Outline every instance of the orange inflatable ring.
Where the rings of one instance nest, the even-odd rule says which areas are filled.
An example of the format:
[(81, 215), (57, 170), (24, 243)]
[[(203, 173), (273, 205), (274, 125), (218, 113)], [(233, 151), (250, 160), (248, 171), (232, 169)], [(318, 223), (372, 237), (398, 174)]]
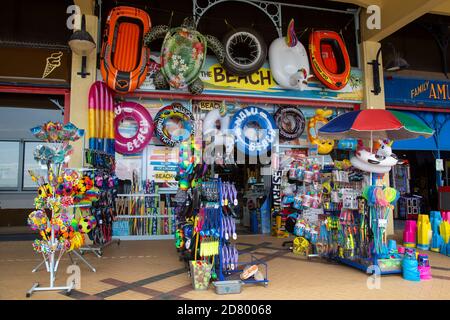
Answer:
[(309, 43), (309, 47), (311, 63), (312, 68), (316, 76), (324, 85), (333, 90), (339, 90), (345, 87), (348, 82), (350, 75), (350, 69), (351, 69), (349, 56), (345, 45), (342, 39), (338, 33), (331, 31), (313, 31), (310, 36)]
[(112, 9), (107, 19), (104, 33), (100, 65), (102, 75), (103, 79), (109, 87), (119, 93), (126, 93), (134, 91), (145, 79), (147, 74), (150, 51), (147, 47), (143, 45), (143, 36), (151, 29), (151, 23), (149, 15), (144, 11), (136, 8), (125, 6), (119, 6)]

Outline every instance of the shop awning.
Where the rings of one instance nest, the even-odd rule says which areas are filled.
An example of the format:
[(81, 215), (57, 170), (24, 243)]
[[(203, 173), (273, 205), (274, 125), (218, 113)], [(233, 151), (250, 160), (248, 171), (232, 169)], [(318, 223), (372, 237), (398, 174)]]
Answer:
[(445, 151), (450, 151), (450, 116), (442, 113), (430, 112), (408, 112), (409, 115), (418, 119), (424, 119), (429, 126), (435, 131), (435, 135), (428, 139), (421, 137), (414, 139), (395, 141), (393, 145), (393, 150), (421, 150), (438, 151), (436, 150)]

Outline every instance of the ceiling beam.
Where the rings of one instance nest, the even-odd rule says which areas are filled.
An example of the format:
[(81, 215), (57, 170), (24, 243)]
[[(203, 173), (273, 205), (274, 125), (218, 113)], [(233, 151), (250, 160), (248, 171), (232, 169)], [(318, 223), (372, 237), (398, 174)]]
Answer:
[(434, 14), (445, 15), (450, 15), (450, 2), (448, 1), (435, 7), (435, 8), (430, 12)]
[(370, 5), (376, 5), (381, 6), (383, 0), (332, 0), (330, 1), (338, 2), (347, 3), (359, 6), (365, 8), (366, 8)]
[(94, 13), (95, 5), (95, 0), (74, 0), (74, 4), (79, 6), (82, 14), (91, 15), (95, 14)]
[(368, 30), (365, 26), (365, 22), (367, 19), (367, 14), (363, 9), (361, 20), (364, 41), (373, 41), (377, 42), (382, 40), (385, 38), (421, 16), (432, 11), (441, 5), (446, 4), (447, 0), (415, 0), (401, 1), (383, 0), (382, 6), (380, 6), (381, 10), (381, 29), (377, 30), (378, 29)]

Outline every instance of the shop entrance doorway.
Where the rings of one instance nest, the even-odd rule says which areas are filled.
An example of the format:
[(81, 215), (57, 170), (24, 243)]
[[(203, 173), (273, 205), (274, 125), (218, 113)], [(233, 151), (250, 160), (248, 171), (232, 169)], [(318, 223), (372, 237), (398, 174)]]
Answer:
[(219, 175), (222, 181), (234, 183), (237, 191), (238, 205), (232, 208), (232, 214), (236, 220), (237, 234), (261, 234), (270, 232), (270, 216), (267, 222), (261, 215), (263, 207), (269, 202), (271, 177), (264, 174), (266, 169), (260, 164), (247, 164), (217, 165), (214, 165), (214, 173)]
[(409, 162), (410, 174), (410, 181), (409, 179), (411, 193), (421, 197), (420, 213), (427, 213), (433, 210), (438, 210), (438, 195), (436, 179), (435, 157), (431, 151), (408, 151), (396, 150), (396, 153), (400, 159), (406, 160)]

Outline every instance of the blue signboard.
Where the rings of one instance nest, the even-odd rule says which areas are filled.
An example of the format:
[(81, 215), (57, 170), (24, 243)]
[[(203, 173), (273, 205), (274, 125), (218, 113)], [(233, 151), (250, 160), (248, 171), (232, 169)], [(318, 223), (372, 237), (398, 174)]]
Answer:
[(386, 105), (406, 105), (420, 107), (420, 106), (431, 107), (450, 107), (450, 81), (442, 80), (434, 80), (400, 77), (393, 77), (385, 77), (384, 81)]

